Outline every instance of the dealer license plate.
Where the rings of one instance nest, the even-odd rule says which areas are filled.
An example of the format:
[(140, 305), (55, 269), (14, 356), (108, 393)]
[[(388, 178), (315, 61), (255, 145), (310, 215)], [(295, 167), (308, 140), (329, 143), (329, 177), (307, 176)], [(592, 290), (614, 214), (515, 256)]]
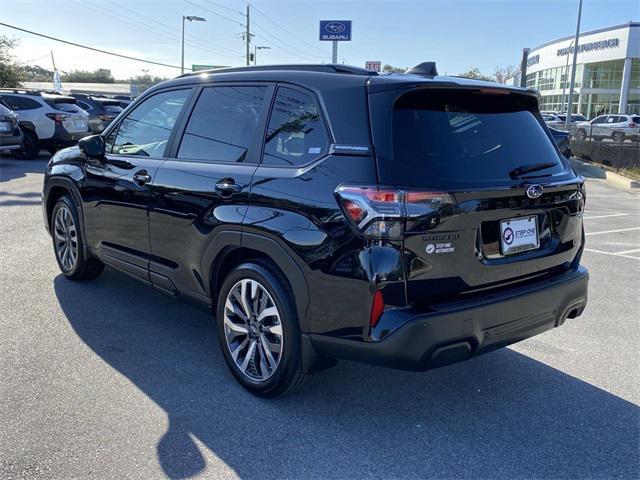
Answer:
[(500, 227), (501, 239), (501, 247), (503, 255), (508, 255), (539, 248), (539, 235), (536, 215), (529, 217), (522, 217), (509, 219), (501, 221)]

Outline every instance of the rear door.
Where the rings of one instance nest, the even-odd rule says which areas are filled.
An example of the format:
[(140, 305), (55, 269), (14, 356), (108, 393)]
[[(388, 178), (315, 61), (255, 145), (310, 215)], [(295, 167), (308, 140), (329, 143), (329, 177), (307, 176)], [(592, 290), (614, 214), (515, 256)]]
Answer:
[(152, 197), (151, 187), (159, 167), (164, 160), (166, 149), (177, 121), (193, 89), (183, 88), (153, 94), (145, 99), (113, 128), (106, 137), (107, 151), (104, 161), (88, 160), (86, 167), (86, 181), (81, 190), (85, 206), (84, 210), (87, 244), (97, 251), (102, 260), (148, 282), (148, 268), (150, 251), (148, 214)]
[(581, 181), (561, 157), (543, 125), (535, 97), (492, 89), (444, 90), (421, 89), (405, 93), (387, 92), (371, 95), (374, 140), (381, 184), (405, 189), (406, 222), (404, 228), (404, 247), (409, 302), (429, 302), (446, 301), (547, 275), (567, 268), (577, 255), (581, 242), (582, 204)]
[(257, 167), (261, 149), (261, 140), (273, 87), (265, 84), (245, 84), (207, 86), (198, 90), (192, 109), (185, 117), (167, 160), (159, 170), (153, 184), (154, 205), (150, 213), (150, 228), (152, 260), (150, 266), (152, 283), (157, 287), (172, 293), (181, 292), (203, 300), (207, 293), (209, 280), (205, 273), (211, 261), (207, 254), (208, 247), (214, 244), (218, 235), (228, 232), (240, 232), (243, 219), (247, 209), (252, 177)]

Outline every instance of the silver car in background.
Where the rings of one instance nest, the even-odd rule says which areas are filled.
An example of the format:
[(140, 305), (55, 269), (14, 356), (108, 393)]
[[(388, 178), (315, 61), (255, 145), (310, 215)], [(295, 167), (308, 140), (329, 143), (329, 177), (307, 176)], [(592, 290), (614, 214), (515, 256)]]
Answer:
[(575, 135), (578, 140), (584, 140), (591, 138), (596, 140), (611, 139), (617, 142), (621, 142), (627, 139), (636, 140), (640, 139), (640, 115), (634, 115), (616, 114), (614, 115), (601, 115), (588, 122), (579, 122), (576, 126), (576, 131)]

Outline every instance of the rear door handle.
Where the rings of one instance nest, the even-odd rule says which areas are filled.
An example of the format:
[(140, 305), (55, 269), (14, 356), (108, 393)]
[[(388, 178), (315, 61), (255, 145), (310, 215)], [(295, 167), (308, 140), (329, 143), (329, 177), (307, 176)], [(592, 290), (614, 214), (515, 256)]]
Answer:
[(235, 193), (238, 193), (242, 191), (242, 185), (235, 183), (234, 179), (230, 178), (226, 178), (216, 182), (215, 189), (217, 193), (223, 196), (229, 196)]
[(133, 177), (134, 182), (141, 186), (151, 181), (151, 177), (147, 172), (145, 169), (134, 174)]

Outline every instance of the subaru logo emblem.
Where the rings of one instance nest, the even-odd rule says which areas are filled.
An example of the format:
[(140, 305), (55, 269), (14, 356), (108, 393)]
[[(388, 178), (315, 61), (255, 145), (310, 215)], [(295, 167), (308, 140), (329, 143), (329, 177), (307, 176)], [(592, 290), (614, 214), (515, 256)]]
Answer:
[(526, 190), (526, 194), (529, 198), (533, 199), (537, 198), (541, 196), (543, 192), (543, 188), (541, 185), (533, 184), (535, 185), (530, 185)]
[(343, 32), (346, 30), (346, 26), (342, 23), (338, 22), (334, 22), (327, 24), (325, 28), (329, 32), (334, 34), (338, 34)]

